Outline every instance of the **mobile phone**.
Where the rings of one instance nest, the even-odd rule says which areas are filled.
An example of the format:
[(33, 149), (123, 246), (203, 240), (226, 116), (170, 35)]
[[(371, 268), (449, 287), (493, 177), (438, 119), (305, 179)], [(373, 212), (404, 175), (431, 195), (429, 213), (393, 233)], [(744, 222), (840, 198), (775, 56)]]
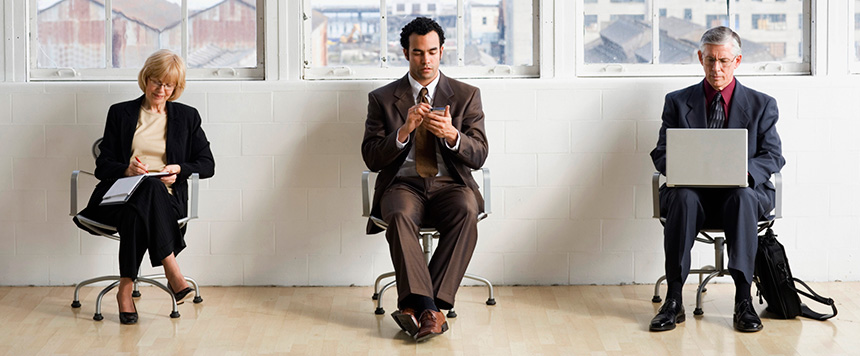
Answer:
[(441, 115), (444, 114), (446, 108), (444, 107), (432, 107), (430, 111)]

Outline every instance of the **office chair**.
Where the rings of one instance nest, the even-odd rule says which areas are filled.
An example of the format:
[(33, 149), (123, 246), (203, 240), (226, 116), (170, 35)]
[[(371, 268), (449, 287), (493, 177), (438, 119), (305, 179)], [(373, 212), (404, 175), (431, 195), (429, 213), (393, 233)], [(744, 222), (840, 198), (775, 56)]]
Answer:
[[(94, 177), (94, 173), (81, 170), (74, 170), (71, 176), (70, 199), (70, 216), (76, 217), (81, 224), (102, 236), (117, 241), (121, 240), (115, 227), (100, 223), (78, 214), (78, 205), (77, 201), (79, 177), (81, 173)], [(93, 319), (97, 321), (102, 321), (101, 306), (104, 295), (117, 286), (120, 279), (120, 275), (107, 275), (88, 279), (80, 282), (76, 285), (72, 308), (81, 308), (79, 297), (80, 289), (84, 286), (103, 281), (113, 281), (100, 292), (97, 298), (95, 312)], [(137, 285), (142, 282), (158, 287), (170, 296), (172, 303), (171, 318), (179, 318), (180, 316), (173, 292), (163, 284), (155, 279), (166, 279), (165, 274), (154, 274), (150, 275), (139, 275), (134, 284), (134, 290), (132, 296), (136, 298), (141, 296)], [(189, 220), (198, 218), (199, 173), (193, 173), (190, 178), (190, 200), (188, 216), (177, 221), (180, 227), (184, 227)], [(186, 280), (193, 286), (195, 295), (193, 301), (195, 303), (202, 303), (199, 286), (195, 280), (185, 275)], [(99, 137), (93, 144), (91, 150), (95, 160), (100, 152), (98, 147), (103, 139)]]
[[(363, 212), (362, 216), (370, 218), (374, 224), (384, 230), (388, 227), (387, 223), (380, 218), (371, 215), (372, 199), (376, 174), (369, 171), (362, 171), (362, 192)], [(476, 217), (478, 221), (485, 219), (491, 211), (490, 180), (490, 172), (488, 168), (472, 171), (473, 176), (480, 175), (480, 179), (476, 179), (484, 199), (484, 211)], [(387, 290), (396, 284), (396, 280), (389, 281), (380, 290), (380, 284), (385, 278), (395, 277), (395, 272), (391, 271), (378, 276), (374, 284), (374, 292), (372, 299), (377, 301), (375, 314), (380, 315), (385, 314), (382, 304), (382, 296)], [(429, 264), (432, 255), (434, 239), (438, 239), (440, 235), (434, 228), (422, 226), (419, 230), (423, 248), (425, 263)], [(463, 277), (484, 283), (488, 288), (489, 294), (486, 305), (496, 305), (492, 283), (488, 279), (468, 273)], [(454, 318), (458, 316), (453, 308), (447, 312), (447, 318)]]
[[(714, 245), (715, 265), (705, 265), (698, 269), (691, 269), (690, 274), (699, 274), (699, 283), (696, 296), (696, 307), (693, 315), (703, 315), (702, 304), (702, 296), (707, 290), (706, 285), (715, 277), (721, 277), (729, 274), (725, 261), (725, 236), (712, 236), (712, 234), (724, 234), (724, 230), (707, 226), (699, 231), (696, 241)], [(777, 172), (770, 177), (775, 189), (775, 197), (773, 215), (758, 222), (758, 234), (774, 225), (775, 219), (782, 218), (782, 182), (781, 173)], [(665, 218), (660, 215), (660, 206), (659, 193), (661, 173), (655, 172), (652, 177), (653, 217), (659, 220), (661, 224), (665, 226)], [(661, 283), (666, 279), (665, 274), (659, 278), (655, 284), (652, 302), (657, 303), (662, 302), (659, 292)]]

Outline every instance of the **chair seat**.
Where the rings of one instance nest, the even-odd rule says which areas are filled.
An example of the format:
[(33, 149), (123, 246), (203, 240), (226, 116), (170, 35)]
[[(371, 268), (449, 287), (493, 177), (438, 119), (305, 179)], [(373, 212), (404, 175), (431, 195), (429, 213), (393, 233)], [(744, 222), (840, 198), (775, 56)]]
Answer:
[[(385, 221), (380, 218), (374, 216), (370, 216), (371, 221), (378, 227), (387, 231), (388, 225)], [(436, 234), (437, 230), (433, 227), (419, 227), (419, 234)], [(477, 217), (477, 221), (480, 221), (484, 219), (489, 215), (484, 212), (480, 212)]]
[(116, 235), (118, 231), (116, 227), (101, 223), (97, 221), (88, 218), (80, 214), (75, 215), (75, 219), (87, 228), (91, 232), (95, 233), (102, 236), (116, 240), (120, 239), (118, 235)]

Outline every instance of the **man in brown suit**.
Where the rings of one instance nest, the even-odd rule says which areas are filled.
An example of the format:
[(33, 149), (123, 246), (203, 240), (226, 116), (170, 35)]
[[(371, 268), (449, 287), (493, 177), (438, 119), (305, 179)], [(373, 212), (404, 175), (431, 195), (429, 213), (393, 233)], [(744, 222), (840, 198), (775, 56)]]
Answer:
[[(480, 168), (487, 158), (488, 150), (480, 93), (477, 88), (445, 76), (438, 70), (443, 51), (444, 32), (440, 25), (431, 19), (419, 17), (405, 26), (400, 34), (403, 53), (409, 61), (409, 74), (370, 93), (362, 150), (363, 159), (370, 170), (378, 172), (371, 215), (382, 218), (388, 225), (386, 235), (395, 272), (398, 294), (398, 310), (392, 314), (398, 325), (420, 342), (447, 331), (445, 316), (438, 309), (452, 309), (457, 291), (473, 253), (477, 238), (477, 215), (482, 212), (483, 201), (470, 170)], [(428, 266), (425, 262), (419, 239), (419, 226), (433, 226), (440, 232), (438, 246)], [(369, 220), (367, 234), (377, 233), (382, 230)]]

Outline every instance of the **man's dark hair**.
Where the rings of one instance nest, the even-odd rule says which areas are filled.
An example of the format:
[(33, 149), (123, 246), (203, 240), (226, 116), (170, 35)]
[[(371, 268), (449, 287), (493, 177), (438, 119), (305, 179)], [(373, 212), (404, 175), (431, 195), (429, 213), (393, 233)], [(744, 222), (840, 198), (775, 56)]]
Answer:
[(409, 49), (409, 38), (412, 34), (416, 34), (422, 36), (427, 34), (432, 31), (437, 32), (440, 42), (440, 46), (443, 46), (445, 40), (444, 31), (440, 25), (435, 21), (426, 17), (417, 17), (402, 28), (400, 36), (400, 42), (402, 47), (407, 50)]

